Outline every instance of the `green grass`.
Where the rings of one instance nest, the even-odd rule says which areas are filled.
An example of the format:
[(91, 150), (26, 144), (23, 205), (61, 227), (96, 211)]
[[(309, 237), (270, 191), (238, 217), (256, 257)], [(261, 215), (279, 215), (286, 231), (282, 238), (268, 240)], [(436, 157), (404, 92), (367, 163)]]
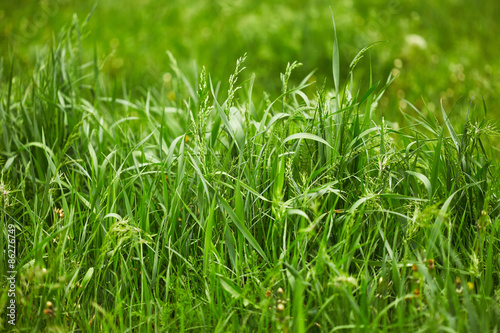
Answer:
[[(171, 74), (163, 82), (134, 92), (101, 73), (104, 65), (97, 57), (86, 57), (79, 43), (83, 29), (76, 20), (45, 53), (39, 51), (36, 64), (29, 73), (15, 63), (2, 73), (0, 90), (1, 236), (0, 275), (5, 276), (7, 224), (17, 226), (17, 295), (19, 331), (173, 332), (182, 331), (233, 332), (250, 331), (413, 331), (486, 332), (499, 330), (500, 175), (492, 141), (499, 135), (492, 123), (484, 120), (488, 107), (478, 98), (462, 111), (469, 116), (459, 126), (449, 120), (449, 108), (432, 113), (414, 106), (398, 129), (382, 116), (379, 104), (394, 77), (369, 75), (364, 82), (355, 81), (358, 65), (371, 74), (369, 63), (357, 61), (370, 53), (362, 51), (352, 62), (344, 62), (338, 54), (343, 42), (335, 39), (330, 84), (311, 91), (309, 75), (292, 82), (298, 63), (290, 63), (282, 75), (274, 78), (283, 91), (266, 95), (254, 87), (255, 77), (248, 74), (244, 56), (236, 61), (234, 72), (224, 83), (200, 67), (191, 75), (170, 55)], [(8, 328), (5, 312), (8, 296), (2, 283), (0, 326)]]
[[(296, 0), (279, 1), (257, 0), (191, 0), (188, 5), (185, 0), (171, 0), (164, 2), (153, 0), (99, 0), (88, 26), (92, 38), (82, 39), (83, 52), (87, 59), (92, 59), (96, 48), (99, 60), (104, 62), (101, 73), (113, 82), (116, 76), (120, 87), (125, 82), (131, 95), (139, 98), (138, 88), (147, 89), (153, 85), (162, 83), (163, 74), (171, 72), (165, 50), (170, 50), (190, 77), (197, 75), (192, 71), (194, 58), (222, 83), (222, 87), (227, 91), (227, 77), (232, 73), (235, 59), (248, 52), (247, 62), (248, 74), (256, 72), (255, 89), (259, 93), (263, 90), (273, 94), (280, 93), (280, 80), (271, 79), (284, 72), (287, 62), (296, 60), (304, 64), (290, 80), (297, 86), (303, 77), (317, 69), (311, 80), (322, 83), (326, 77), (331, 88), (331, 62), (332, 24), (329, 6), (334, 12), (342, 45), (339, 58), (346, 64), (350, 62), (360, 49), (375, 41), (386, 42), (375, 48), (370, 57), (374, 77), (384, 77), (391, 71), (399, 73), (399, 78), (388, 89), (388, 95), (382, 98), (379, 103), (387, 119), (404, 127), (404, 118), (400, 117), (399, 108), (411, 113), (411, 108), (405, 100), (425, 111), (427, 106), (432, 113), (440, 113), (441, 98), (448, 111), (457, 100), (462, 111), (467, 109), (469, 99), (473, 96), (480, 101), (483, 97), (491, 108), (489, 117), (493, 118), (500, 116), (495, 105), (500, 104), (500, 63), (497, 52), (499, 24), (494, 13), (500, 13), (500, 2), (494, 1), (444, 0), (437, 3), (431, 0), (413, 1), (389, 0), (317, 0), (304, 2)], [(15, 49), (17, 62), (32, 69), (37, 62), (38, 49), (49, 43), (63, 25), (71, 21), (76, 12), (81, 19), (91, 12), (96, 0), (46, 0), (35, 2), (28, 0), (7, 1), (0, 2), (0, 54), (5, 58), (4, 71), (8, 72), (8, 60), (11, 52)], [(369, 83), (370, 66), (362, 65), (353, 80), (357, 83)], [(465, 111), (452, 114), (453, 122), (464, 123)], [(343, 77), (347, 75), (347, 66), (340, 68)], [(317, 87), (311, 87), (307, 92), (312, 95)], [(262, 98), (257, 93), (254, 98)]]

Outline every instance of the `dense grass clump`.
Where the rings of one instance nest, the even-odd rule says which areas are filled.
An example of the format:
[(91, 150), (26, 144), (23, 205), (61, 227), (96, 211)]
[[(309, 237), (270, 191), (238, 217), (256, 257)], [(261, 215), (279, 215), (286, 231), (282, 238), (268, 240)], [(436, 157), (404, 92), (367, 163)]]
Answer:
[[(172, 76), (165, 76), (163, 85), (143, 91), (141, 99), (128, 98), (128, 88), (110, 84), (99, 75), (102, 62), (81, 63), (78, 24), (60, 36), (57, 45), (41, 56), (31, 74), (14, 70), (2, 74), (0, 91), (1, 245), (7, 240), (7, 223), (17, 227), (18, 325), (19, 330), (124, 332), (231, 331), (460, 331), (484, 332), (500, 330), (499, 287), (499, 169), (488, 148), (489, 138), (496, 135), (495, 127), (481, 120), (487, 106), (471, 107), (467, 121), (459, 127), (449, 122), (449, 110), (443, 109), (439, 117), (416, 108), (406, 115), (406, 127), (397, 130), (375, 116), (384, 112), (377, 104), (394, 77), (363, 83), (369, 88), (359, 88), (349, 79), (367, 49), (363, 49), (347, 68), (348, 78), (341, 81), (337, 40), (333, 52), (333, 91), (320, 87), (314, 97), (304, 93), (310, 77), (293, 87), (288, 81), (299, 63), (290, 63), (281, 77), (282, 95), (256, 98), (252, 77), (243, 81), (245, 56), (238, 60), (227, 91), (222, 91), (203, 68), (195, 77), (187, 77), (170, 54)], [(1, 291), (0, 312), (6, 309), (7, 295)], [(1, 275), (5, 275), (5, 251), (0, 257)], [(7, 328), (3, 312), (0, 325)]]

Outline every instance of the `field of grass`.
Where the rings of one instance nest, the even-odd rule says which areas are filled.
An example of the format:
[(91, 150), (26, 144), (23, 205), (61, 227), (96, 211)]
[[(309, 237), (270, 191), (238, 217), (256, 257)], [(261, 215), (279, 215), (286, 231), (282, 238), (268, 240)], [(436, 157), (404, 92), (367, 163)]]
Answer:
[[(227, 89), (227, 77), (233, 72), (235, 60), (248, 51), (246, 76), (256, 73), (257, 100), (262, 97), (261, 90), (276, 94), (281, 90), (280, 81), (275, 79), (285, 70), (287, 62), (298, 61), (304, 64), (290, 80), (296, 85), (311, 71), (318, 69), (310, 80), (322, 83), (327, 78), (327, 87), (332, 88), (331, 71), (332, 24), (330, 6), (334, 12), (342, 45), (339, 58), (347, 65), (360, 49), (374, 42), (384, 41), (373, 49), (370, 56), (374, 77), (386, 77), (392, 70), (400, 76), (388, 89), (388, 95), (381, 99), (380, 104), (386, 117), (390, 116), (390, 121), (405, 123), (398, 109), (411, 110), (405, 99), (425, 112), (440, 113), (440, 99), (449, 110), (458, 103), (451, 117), (452, 121), (464, 122), (470, 96), (474, 96), (480, 101), (483, 97), (497, 118), (500, 113), (495, 106), (500, 104), (500, 60), (498, 56), (498, 41), (500, 2), (473, 0), (414, 1), (390, 0), (313, 0), (309, 1), (287, 0), (270, 1), (266, 0), (191, 0), (188, 5), (184, 0), (171, 0), (164, 2), (153, 0), (100, 0), (88, 25), (90, 37), (82, 40), (83, 52), (89, 60), (93, 58), (95, 48), (99, 60), (105, 62), (101, 72), (112, 81), (117, 78), (119, 85), (126, 84), (132, 94), (140, 87), (148, 89), (153, 85), (162, 83), (163, 75), (170, 70), (168, 57), (164, 53), (169, 49), (183, 68), (193, 77), (193, 61), (206, 68)], [(5, 0), (0, 5), (0, 51), (5, 58), (4, 67), (8, 72), (9, 52), (16, 49), (16, 62), (30, 68), (35, 67), (39, 48), (51, 43), (53, 36), (77, 14), (81, 21), (95, 6), (94, 0), (44, 0), (34, 2), (30, 0)], [(369, 64), (359, 68), (354, 81), (368, 83)], [(346, 77), (348, 67), (343, 66), (340, 72)]]
[[(92, 19), (76, 18), (55, 36), (47, 48), (36, 47), (32, 57), (27, 48), (43, 36), (18, 47), (28, 55), (6, 51), (0, 74), (0, 291), (0, 328), (10, 331), (85, 332), (330, 332), (334, 331), (497, 332), (500, 328), (500, 178), (497, 123), (489, 120), (497, 116), (498, 86), (480, 75), (469, 81), (457, 76), (456, 87), (478, 90), (473, 100), (466, 96), (452, 109), (454, 95), (439, 101), (442, 68), (404, 76), (408, 62), (402, 57), (386, 66), (388, 43), (370, 46), (377, 36), (353, 51), (354, 43), (342, 29), (346, 25), (347, 1), (336, 16), (336, 34), (328, 7), (318, 15), (328, 17), (328, 33), (312, 62), (319, 69), (312, 74), (307, 59), (283, 59), (272, 49), (269, 63), (251, 60), (256, 47), (220, 55), (227, 40), (221, 37), (220, 45), (183, 53), (161, 51), (167, 70), (150, 71), (147, 81), (139, 68), (152, 63), (138, 50), (116, 63), (116, 52), (105, 59), (97, 44), (106, 38), (105, 22), (98, 15), (109, 14), (110, 7), (96, 8)], [(176, 18), (210, 12), (210, 8), (178, 5), (175, 12)], [(294, 39), (275, 35), (283, 57), (293, 55)], [(493, 73), (498, 67), (486, 50), (473, 51), (467, 60), (483, 59)], [(218, 1), (215, 9), (241, 11), (241, 16), (248, 3)], [(299, 16), (315, 30), (324, 21), (308, 19), (315, 7), (310, 5)], [(15, 298), (16, 327), (9, 324), (9, 303)], [(58, 6), (60, 14), (75, 9), (68, 0)], [(411, 96), (423, 95), (413, 102), (398, 92), (403, 90)], [(410, 53), (422, 47), (416, 35)], [(271, 10), (264, 1), (256, 1), (256, 8)], [(140, 20), (137, 30), (148, 32), (148, 27)], [(428, 87), (418, 91), (416, 87), (429, 78)], [(104, 31), (93, 39), (94, 30), (100, 25)], [(368, 20), (361, 1), (357, 10)], [(315, 6), (325, 8), (327, 2), (315, 1)], [(183, 35), (171, 43), (185, 43)], [(6, 279), (15, 275), (15, 287)], [(472, 29), (481, 30), (487, 19)], [(453, 5), (438, 7), (436, 14)], [(205, 45), (195, 41), (193, 49)], [(10, 251), (14, 239), (17, 252)]]

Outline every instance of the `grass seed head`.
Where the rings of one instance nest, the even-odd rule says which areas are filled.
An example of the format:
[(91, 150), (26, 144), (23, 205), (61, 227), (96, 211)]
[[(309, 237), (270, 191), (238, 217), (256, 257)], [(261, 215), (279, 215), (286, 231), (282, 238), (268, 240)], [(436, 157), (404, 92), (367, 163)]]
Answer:
[(46, 307), (43, 311), (44, 314), (51, 318), (55, 316), (55, 312), (53, 307), (53, 303), (51, 301), (47, 301), (46, 303)]
[(55, 312), (51, 309), (44, 309), (43, 313), (48, 316), (51, 317), (51, 318), (55, 316)]
[(458, 277), (457, 276), (455, 283), (455, 288), (457, 293), (460, 294), (463, 292), (462, 284), (461, 283), (461, 279)]
[(65, 214), (64, 216), (64, 212), (62, 208), (54, 208), (54, 211), (61, 219), (64, 218)]

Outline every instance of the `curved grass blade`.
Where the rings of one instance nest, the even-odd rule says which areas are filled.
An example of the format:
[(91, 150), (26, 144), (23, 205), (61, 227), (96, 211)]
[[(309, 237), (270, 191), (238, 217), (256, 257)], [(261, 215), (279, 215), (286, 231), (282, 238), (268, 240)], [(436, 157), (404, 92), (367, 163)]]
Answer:
[(289, 141), (297, 139), (305, 139), (314, 140), (316, 141), (324, 144), (330, 148), (333, 149), (333, 148), (327, 141), (316, 135), (308, 133), (297, 133), (289, 136), (284, 140), (282, 144), (284, 144)]

